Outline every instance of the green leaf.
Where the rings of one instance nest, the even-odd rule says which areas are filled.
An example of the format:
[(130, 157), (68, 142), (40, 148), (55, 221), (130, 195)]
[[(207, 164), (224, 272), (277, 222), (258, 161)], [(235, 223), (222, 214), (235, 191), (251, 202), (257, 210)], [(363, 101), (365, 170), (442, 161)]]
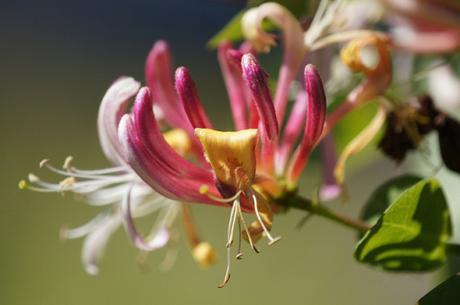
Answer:
[(458, 305), (460, 298), (460, 273), (457, 273), (444, 282), (437, 286), (421, 299), (419, 301), (416, 305)]
[(392, 178), (380, 186), (372, 193), (370, 197), (365, 204), (361, 213), (360, 218), (368, 222), (375, 223), (382, 213), (387, 209), (389, 205), (397, 199), (404, 191), (418, 182), (423, 179), (422, 177), (409, 174), (404, 175)]
[(215, 49), (221, 42), (226, 40), (231, 41), (238, 41), (243, 39), (243, 33), (241, 27), (241, 20), (246, 10), (243, 10), (236, 15), (216, 34), (207, 42), (208, 49), (209, 48)]
[(438, 181), (433, 177), (432, 179), (424, 179), (405, 191), (390, 205), (376, 223), (359, 242), (355, 251), (355, 257), (358, 261), (380, 267), (387, 270), (400, 271), (425, 271), (434, 269), (442, 265), (446, 258), (446, 246), (451, 234), (450, 217), (445, 197)]

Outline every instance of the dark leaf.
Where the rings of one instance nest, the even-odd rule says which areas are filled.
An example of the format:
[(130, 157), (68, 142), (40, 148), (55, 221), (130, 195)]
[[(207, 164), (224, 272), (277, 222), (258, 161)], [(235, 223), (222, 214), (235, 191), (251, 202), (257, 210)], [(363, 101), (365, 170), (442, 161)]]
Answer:
[(454, 119), (446, 116), (441, 123), (437, 126), (441, 156), (447, 168), (460, 174), (460, 123)]
[(380, 217), (387, 208), (393, 202), (406, 190), (424, 178), (414, 175), (407, 174), (392, 178), (377, 188), (372, 194), (365, 204), (361, 213), (360, 219), (368, 222), (377, 221), (378, 217)]
[(419, 301), (416, 305), (458, 305), (460, 302), (460, 273), (454, 275), (447, 280), (436, 287), (421, 299)]

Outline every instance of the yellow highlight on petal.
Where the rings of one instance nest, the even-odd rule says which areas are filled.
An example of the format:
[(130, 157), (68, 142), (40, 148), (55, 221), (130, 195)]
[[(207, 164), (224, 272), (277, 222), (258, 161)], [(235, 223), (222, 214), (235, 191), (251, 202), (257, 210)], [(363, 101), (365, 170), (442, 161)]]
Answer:
[(163, 134), (164, 137), (166, 141), (176, 152), (182, 156), (184, 156), (188, 153), (189, 153), (192, 147), (192, 143), (190, 138), (186, 132), (184, 130), (176, 128), (168, 131)]
[(350, 69), (356, 72), (361, 72), (369, 75), (373, 75), (381, 73), (389, 73), (391, 70), (390, 53), (388, 49), (387, 43), (381, 36), (370, 34), (363, 37), (358, 38), (351, 41), (341, 50), (341, 59)]
[(198, 262), (201, 266), (206, 267), (207, 267), (214, 264), (216, 260), (216, 254), (214, 250), (210, 244), (206, 242), (201, 242), (196, 246), (194, 247), (192, 251), (192, 255), (196, 262)]
[(254, 180), (256, 168), (256, 164), (255, 149), (257, 141), (257, 129), (249, 129), (233, 132), (225, 132), (208, 129), (195, 128), (195, 133), (203, 146), (205, 153), (207, 159), (214, 171), (218, 180), (222, 183), (234, 187), (238, 190), (245, 190), (250, 187)]

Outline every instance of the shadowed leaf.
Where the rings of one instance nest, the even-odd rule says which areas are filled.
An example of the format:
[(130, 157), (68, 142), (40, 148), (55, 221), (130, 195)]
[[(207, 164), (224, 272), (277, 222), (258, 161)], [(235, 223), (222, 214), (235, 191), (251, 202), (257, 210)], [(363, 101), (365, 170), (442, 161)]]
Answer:
[(460, 273), (457, 273), (444, 282), (437, 286), (421, 299), (419, 301), (416, 305), (455, 305), (459, 304), (460, 296)]
[(375, 224), (359, 242), (355, 251), (355, 257), (358, 261), (380, 267), (387, 270), (400, 271), (426, 271), (434, 269), (445, 263), (447, 242), (451, 235), (450, 217), (445, 197), (438, 181), (433, 178), (422, 180), (405, 191), (389, 206)]

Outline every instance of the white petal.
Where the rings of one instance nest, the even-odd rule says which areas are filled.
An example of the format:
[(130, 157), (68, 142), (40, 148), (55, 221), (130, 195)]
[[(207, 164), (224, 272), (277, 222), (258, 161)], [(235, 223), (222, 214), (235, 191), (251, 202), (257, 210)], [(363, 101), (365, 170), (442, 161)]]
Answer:
[(105, 95), (100, 106), (98, 116), (98, 130), (101, 146), (107, 158), (116, 164), (123, 164), (118, 137), (117, 127), (122, 115), (126, 112), (129, 100), (132, 97), (137, 93), (140, 87), (140, 84), (132, 78), (124, 77), (114, 82)]
[(110, 237), (121, 224), (121, 219), (119, 214), (115, 214), (111, 217), (107, 218), (91, 233), (87, 237), (84, 242), (82, 249), (82, 261), (85, 269), (89, 274), (93, 275), (97, 275), (99, 271), (99, 263), (102, 256), (105, 248)]
[(165, 225), (157, 229), (152, 239), (148, 241), (143, 238), (138, 232), (135, 226), (131, 211), (131, 191), (128, 191), (122, 201), (121, 205), (121, 209), (124, 227), (134, 245), (138, 248), (145, 251), (152, 251), (164, 247), (167, 243), (169, 239), (170, 235)]

